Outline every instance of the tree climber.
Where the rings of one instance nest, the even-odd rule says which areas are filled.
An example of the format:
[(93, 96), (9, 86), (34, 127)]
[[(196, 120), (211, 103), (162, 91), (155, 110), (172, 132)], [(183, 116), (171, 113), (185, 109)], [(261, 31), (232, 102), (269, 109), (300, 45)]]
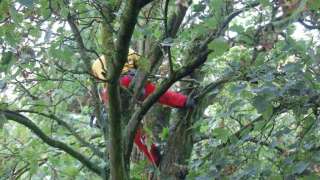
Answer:
[[(181, 108), (185, 108), (192, 107), (194, 103), (192, 99), (188, 99), (188, 97), (180, 93), (175, 92), (170, 90), (169, 90), (163, 94), (159, 99), (159, 103), (170, 107)], [(120, 80), (120, 85), (125, 88), (128, 88), (134, 76), (134, 72), (135, 72), (138, 66), (138, 60), (140, 59), (140, 55), (131, 49), (129, 51), (127, 63), (124, 66)], [(94, 61), (92, 68), (93, 73), (98, 79), (105, 80), (105, 76), (104, 76), (106, 72), (103, 70), (106, 70), (106, 60), (104, 56), (102, 56), (98, 59)], [(144, 95), (143, 99), (144, 99), (150, 95), (155, 91), (156, 87), (156, 85), (150, 82), (147, 82), (144, 88), (144, 90), (143, 95)], [(106, 88), (104, 88), (101, 95), (102, 95), (103, 100), (108, 100)]]
[[(146, 142), (146, 137), (143, 132), (142, 128), (139, 128), (136, 133), (134, 141), (138, 147), (140, 151), (142, 151), (149, 161), (151, 163), (158, 166), (160, 161), (160, 153), (158, 148), (156, 144), (152, 143), (149, 151), (147, 146), (145, 142)], [(120, 85), (125, 88), (129, 88), (130, 84), (134, 78), (135, 72), (138, 67), (138, 62), (141, 56), (131, 49), (130, 48), (126, 64), (124, 66), (120, 80)], [(161, 104), (176, 108), (184, 108), (193, 107), (194, 103), (192, 99), (190, 99), (185, 95), (169, 90), (168, 90), (159, 98), (158, 102)], [(107, 70), (106, 63), (106, 57), (102, 56), (95, 60), (92, 66), (93, 75), (97, 78), (101, 80), (105, 80), (105, 76), (106, 74), (105, 70)], [(143, 95), (142, 99), (144, 99), (153, 93), (156, 89), (156, 85), (150, 82), (147, 82), (144, 87), (143, 91)], [(106, 104), (108, 100), (107, 89), (108, 88), (104, 87), (100, 94), (102, 101)]]

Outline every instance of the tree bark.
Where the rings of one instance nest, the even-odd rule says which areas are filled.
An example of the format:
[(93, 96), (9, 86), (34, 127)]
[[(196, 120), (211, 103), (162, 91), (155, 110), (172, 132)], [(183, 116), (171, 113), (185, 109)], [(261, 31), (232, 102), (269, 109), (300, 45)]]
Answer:
[(108, 93), (109, 97), (108, 104), (109, 105), (108, 110), (109, 119), (110, 123), (109, 130), (110, 143), (109, 147), (110, 151), (110, 166), (111, 178), (116, 180), (129, 179), (130, 165), (129, 159), (124, 160), (123, 141), (123, 134), (122, 132), (124, 120), (122, 113), (120, 94), (120, 90), (119, 79), (123, 68), (125, 63), (126, 63), (131, 39), (135, 26), (137, 22), (137, 17), (142, 7), (152, 1), (146, 0), (137, 1), (135, 0), (126, 1), (122, 14), (120, 18), (120, 27), (118, 32), (116, 36), (116, 42), (114, 43), (112, 30), (109, 28), (109, 24), (105, 21), (103, 28), (103, 47), (105, 55), (110, 58), (107, 62), (108, 72), (107, 76), (108, 84)]

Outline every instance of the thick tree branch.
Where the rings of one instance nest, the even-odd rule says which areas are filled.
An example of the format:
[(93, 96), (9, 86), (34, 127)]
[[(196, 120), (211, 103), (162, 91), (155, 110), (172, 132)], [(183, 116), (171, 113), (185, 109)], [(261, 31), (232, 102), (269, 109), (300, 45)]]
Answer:
[[(101, 102), (100, 102), (98, 86), (93, 76), (90, 76), (90, 80), (92, 83), (92, 87), (91, 85), (92, 90), (94, 105), (95, 114), (97, 119), (101, 124), (105, 142), (106, 147), (107, 147), (107, 137), (108, 137), (107, 132), (107, 128), (106, 123), (107, 125), (106, 119), (103, 118), (101, 110), (103, 109), (103, 106)], [(75, 20), (73, 16), (69, 13), (67, 17), (67, 20), (75, 37), (77, 43), (79, 48), (79, 52), (86, 67), (87, 72), (90, 72), (91, 63), (90, 62), (91, 58), (86, 54), (87, 50), (84, 42), (80, 32), (75, 22)], [(105, 157), (105, 161), (107, 161), (108, 157), (107, 158), (108, 150), (107, 148), (106, 148)], [(103, 174), (106, 175), (106, 172)]]
[[(223, 21), (221, 25), (217, 30), (216, 28), (209, 32), (208, 31), (208, 36), (199, 35), (201, 36), (199, 38), (195, 38), (191, 51), (186, 57), (191, 61), (185, 61), (190, 63), (175, 72), (169, 79), (165, 80), (155, 92), (145, 100), (140, 109), (135, 112), (131, 118), (126, 128), (126, 131), (124, 139), (125, 143), (125, 157), (127, 160), (130, 156), (132, 148), (134, 135), (137, 129), (138, 125), (143, 117), (148, 111), (150, 108), (161, 96), (164, 93), (169, 89), (172, 84), (184, 77), (190, 74), (197, 68), (201, 66), (206, 60), (207, 55), (212, 51), (207, 49), (207, 45), (213, 40), (218, 37), (221, 36), (225, 29), (232, 20), (247, 9), (254, 7), (258, 5), (258, 3), (255, 3), (235, 12), (228, 16), (224, 22)], [(194, 58), (194, 52), (198, 53)], [(176, 31), (172, 31), (170, 32), (176, 33)], [(202, 38), (205, 41), (201, 41)], [(178, 25), (174, 27), (179, 27)]]
[(14, 121), (25, 126), (29, 129), (48, 145), (49, 145), (65, 152), (81, 162), (83, 164), (89, 169), (98, 175), (101, 176), (103, 172), (103, 169), (98, 166), (94, 163), (92, 162), (86, 157), (85, 156), (68, 145), (60, 141), (56, 140), (53, 139), (49, 137), (34, 123), (31, 120), (24, 116), (20, 114), (13, 111), (5, 110), (0, 110), (0, 115), (6, 119)]
[(112, 59), (112, 64), (111, 62), (112, 67), (109, 78), (112, 79), (113, 82), (117, 83), (117, 81), (122, 71), (123, 67), (127, 60), (127, 56), (132, 35), (134, 31), (135, 26), (137, 22), (137, 18), (140, 11), (142, 7), (139, 1), (129, 0), (128, 2), (127, 0), (125, 7), (124, 12), (120, 18), (120, 27), (116, 38), (117, 40), (115, 44), (115, 58)]
[(81, 135), (66, 122), (63, 120), (59, 118), (53, 114), (47, 114), (31, 110), (18, 110), (14, 112), (19, 112), (19, 113), (23, 112), (28, 113), (37, 114), (47, 118), (51, 119), (55, 121), (60, 125), (67, 129), (81, 144), (89, 148), (93, 151), (94, 154), (103, 159), (105, 157), (103, 153), (92, 144), (91, 144), (84, 139)]
[(137, 129), (139, 124), (143, 117), (157, 100), (177, 81), (193, 72), (193, 70), (197, 68), (203, 64), (205, 62), (206, 58), (210, 51), (206, 50), (198, 55), (193, 62), (180, 69), (170, 77), (162, 82), (157, 90), (144, 101), (140, 109), (137, 110), (132, 116), (126, 128), (126, 131), (124, 139), (126, 152), (125, 153), (125, 158), (129, 158), (131, 153), (133, 142), (134, 135)]
[(109, 101), (108, 99), (109, 108), (110, 130), (109, 130), (111, 141), (110, 148), (111, 174), (112, 178), (117, 180), (128, 179), (129, 175), (127, 174), (129, 167), (124, 166), (129, 164), (124, 162), (122, 136), (122, 117), (119, 82), (118, 81), (125, 63), (126, 63), (131, 39), (135, 26), (137, 22), (137, 18), (140, 11), (143, 6), (151, 1), (145, 0), (139, 0), (141, 1), (133, 0), (127, 0), (123, 12), (120, 18), (120, 27), (116, 37), (116, 41), (113, 45), (112, 32), (108, 31), (108, 29), (105, 24), (103, 30), (104, 35), (103, 38), (105, 55), (110, 58), (107, 62), (108, 72), (108, 79), (111, 81), (108, 85), (108, 89)]

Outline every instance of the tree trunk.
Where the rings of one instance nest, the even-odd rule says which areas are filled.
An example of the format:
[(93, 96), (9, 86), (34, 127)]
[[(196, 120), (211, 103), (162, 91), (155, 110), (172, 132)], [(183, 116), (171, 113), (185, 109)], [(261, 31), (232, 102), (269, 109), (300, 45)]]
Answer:
[(186, 164), (186, 160), (189, 159), (193, 147), (192, 138), (192, 130), (188, 128), (191, 127), (192, 122), (192, 118), (189, 116), (192, 114), (192, 110), (190, 111), (185, 111), (179, 112), (179, 120), (175, 127), (171, 130), (168, 141), (163, 158), (161, 164), (161, 179), (184, 179), (187, 173), (187, 169), (185, 168)]
[[(179, 110), (177, 114), (177, 119), (174, 124), (169, 133), (169, 137), (161, 163), (160, 167), (161, 175), (161, 179), (185, 179), (188, 173), (188, 164), (187, 162), (190, 158), (192, 152), (193, 146), (193, 132), (192, 125), (199, 119), (200, 119), (207, 105), (203, 105), (200, 98), (193, 109), (187, 109)], [(200, 70), (194, 72), (190, 77), (200, 82), (203, 81), (204, 75)], [(181, 83), (182, 89), (187, 88), (185, 89), (190, 89), (190, 84), (186, 83)], [(189, 90), (183, 93), (191, 95), (194, 92)]]
[(111, 178), (115, 180), (119, 180), (128, 179), (126, 176), (126, 170), (124, 165), (124, 161), (122, 141), (122, 137), (121, 135), (122, 129), (121, 120), (122, 122), (121, 115), (121, 108), (116, 108), (121, 106), (119, 104), (115, 104), (113, 103), (121, 102), (120, 99), (119, 86), (110, 83), (108, 86), (109, 98), (109, 108), (110, 126), (109, 131), (110, 143), (109, 147), (110, 151), (110, 160), (112, 165), (110, 168), (112, 177)]

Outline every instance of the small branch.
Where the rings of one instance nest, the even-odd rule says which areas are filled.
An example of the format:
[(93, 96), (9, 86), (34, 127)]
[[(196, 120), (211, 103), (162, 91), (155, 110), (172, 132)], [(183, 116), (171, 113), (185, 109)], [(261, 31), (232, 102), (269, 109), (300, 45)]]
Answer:
[[(185, 82), (199, 85), (201, 83), (195, 79), (187, 78), (183, 78), (178, 81), (183, 82)], [(152, 75), (152, 74), (148, 76), (149, 78), (158, 80), (159, 79), (169, 79), (169, 77), (158, 75)]]
[(21, 82), (16, 78), (15, 80), (25, 93), (27, 93), (28, 96), (33, 100), (38, 100), (39, 98), (33, 95), (22, 83), (23, 82)]
[[(79, 52), (85, 61), (85, 63), (86, 65), (90, 65), (90, 62), (87, 62), (91, 59), (86, 55), (85, 51), (86, 53), (86, 47), (85, 47), (83, 39), (82, 39), (80, 31), (75, 23), (74, 17), (69, 13), (67, 17), (67, 20), (75, 37), (77, 43), (80, 49), (80, 51)], [(89, 67), (91, 66), (87, 66)]]
[[(260, 116), (259, 116), (243, 127), (232, 135), (230, 136), (238, 137), (236, 138), (241, 139), (242, 137), (242, 133), (248, 131), (252, 130), (254, 127), (255, 123), (265, 120), (261, 114)], [(271, 117), (269, 118), (271, 119), (280, 114), (284, 112), (287, 109), (283, 108), (286, 106), (280, 106), (276, 108), (275, 108)], [(228, 141), (217, 146), (216, 149), (220, 149), (225, 147), (231, 143), (231, 142), (229, 139)], [(204, 156), (204, 159), (207, 159), (215, 152), (213, 151), (210, 152)], [(247, 140), (248, 141), (252, 141), (254, 142), (258, 140), (252, 140), (252, 138)], [(278, 150), (280, 149), (275, 148)], [(204, 161), (203, 162), (204, 164)]]
[[(75, 23), (74, 17), (69, 13), (67, 19), (73, 33), (75, 37), (82, 59), (87, 69), (86, 69), (89, 73), (90, 71), (91, 64), (90, 62), (91, 58), (88, 56), (86, 52), (88, 51), (84, 44), (84, 42), (80, 32), (78, 28)], [(103, 109), (103, 106), (99, 98), (99, 93), (98, 86), (95, 80), (95, 76), (90, 73), (91, 74), (90, 79), (92, 83), (92, 90), (93, 94), (94, 108), (96, 116), (99, 122), (103, 122), (100, 124), (104, 125), (101, 130), (106, 130), (107, 127), (105, 125), (106, 125), (105, 120), (102, 116), (101, 109)], [(107, 136), (106, 131), (103, 132), (103, 133), (106, 145), (107, 147), (107, 140), (106, 142)], [(101, 81), (108, 82), (107, 78), (106, 80), (103, 80)], [(107, 160), (107, 158), (104, 159)]]
[(309, 30), (318, 29), (320, 29), (320, 25), (310, 25), (304, 22), (303, 19), (300, 18), (298, 21), (299, 23), (303, 25), (303, 26)]
[(83, 164), (89, 169), (98, 175), (101, 176), (102, 172), (102, 168), (101, 168), (92, 162), (86, 157), (85, 156), (68, 145), (60, 141), (56, 140), (53, 139), (48, 136), (34, 123), (31, 120), (24, 116), (20, 114), (13, 111), (5, 110), (0, 110), (0, 114), (5, 118), (16, 122), (25, 126), (29, 129), (48, 145), (49, 145), (65, 152), (81, 162)]
[[(150, 74), (155, 71), (157, 67), (161, 64), (161, 61), (163, 57), (163, 53), (160, 44), (156, 44), (154, 47), (153, 46), (150, 54), (149, 52), (148, 58), (150, 61), (150, 69), (147, 73), (142, 72), (137, 74), (137, 80), (135, 84), (134, 91), (134, 97), (138, 97), (139, 92), (141, 92), (149, 75)], [(183, 6), (180, 4), (176, 6), (176, 9), (174, 13), (170, 16), (168, 24), (168, 36), (173, 37), (175, 37), (187, 11), (188, 7)], [(162, 40), (166, 37), (166, 33), (164, 33), (160, 39)]]
[[(266, 146), (264, 147), (269, 147), (270, 149), (271, 145), (271, 144), (268, 143), (263, 141), (260, 141), (256, 139), (250, 139), (247, 141), (251, 142), (261, 145)], [(280, 148), (282, 147), (275, 146), (274, 149), (276, 149), (280, 154), (281, 152), (281, 154), (285, 152), (287, 150)]]
[(235, 11), (229, 15), (219, 28), (219, 30), (218, 31), (214, 30), (209, 34), (207, 39), (203, 42), (203, 47), (202, 45), (201, 49), (208, 44), (214, 39), (217, 37), (221, 36), (222, 34), (225, 30), (231, 21), (236, 17), (242, 13), (247, 10), (255, 7), (259, 5), (259, 3), (254, 2), (239, 10)]
[[(165, 51), (166, 53), (168, 58), (169, 64), (169, 77), (174, 73), (172, 60), (171, 51), (171, 45), (169, 44), (165, 46), (164, 45)], [(170, 38), (168, 30), (168, 21), (167, 23), (168, 17), (168, 9), (169, 1), (171, 0), (166, 0), (165, 2), (164, 17), (165, 15), (164, 19), (165, 33), (165, 39), (166, 39)]]
[(164, 18), (150, 17), (138, 16), (138, 18), (142, 18), (148, 20), (146, 21), (152, 20), (163, 21), (164, 19)]
[(202, 98), (207, 94), (211, 92), (220, 86), (228, 82), (237, 80), (239, 79), (234, 72), (233, 72), (229, 74), (224, 77), (213, 82), (204, 87), (195, 97), (196, 99), (198, 98)]

